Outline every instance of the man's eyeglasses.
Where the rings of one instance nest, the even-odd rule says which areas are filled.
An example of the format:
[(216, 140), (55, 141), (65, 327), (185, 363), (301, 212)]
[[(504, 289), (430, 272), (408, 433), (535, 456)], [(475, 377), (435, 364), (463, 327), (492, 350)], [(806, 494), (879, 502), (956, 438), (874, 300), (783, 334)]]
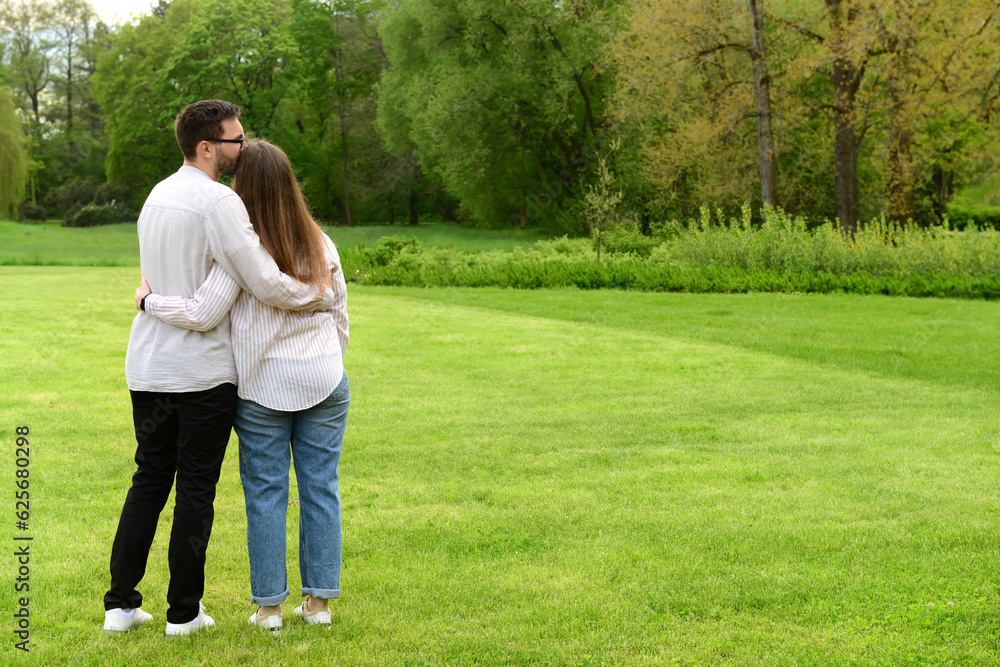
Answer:
[(241, 151), (246, 137), (242, 137), (237, 139), (215, 139), (211, 141), (221, 143), (232, 143), (239, 144)]

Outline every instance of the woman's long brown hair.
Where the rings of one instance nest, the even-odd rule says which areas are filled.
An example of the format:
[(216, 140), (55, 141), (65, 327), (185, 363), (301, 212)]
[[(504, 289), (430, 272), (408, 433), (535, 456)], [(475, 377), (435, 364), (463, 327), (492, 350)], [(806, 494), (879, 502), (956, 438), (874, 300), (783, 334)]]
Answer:
[(325, 254), (325, 240), (322, 232), (310, 214), (288, 158), (280, 148), (262, 140), (250, 140), (241, 154), (238, 169), (232, 187), (244, 202), (251, 222), (263, 245), (271, 255), (282, 272), (304, 283), (323, 288), (332, 284), (330, 273)]

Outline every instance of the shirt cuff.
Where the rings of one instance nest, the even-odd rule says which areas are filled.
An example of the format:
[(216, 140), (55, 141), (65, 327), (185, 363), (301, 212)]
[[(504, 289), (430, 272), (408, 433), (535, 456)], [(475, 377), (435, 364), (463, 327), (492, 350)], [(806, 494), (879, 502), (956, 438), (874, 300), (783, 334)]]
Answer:
[(155, 317), (156, 315), (156, 308), (160, 295), (152, 293), (146, 295), (144, 302), (144, 311), (148, 314)]

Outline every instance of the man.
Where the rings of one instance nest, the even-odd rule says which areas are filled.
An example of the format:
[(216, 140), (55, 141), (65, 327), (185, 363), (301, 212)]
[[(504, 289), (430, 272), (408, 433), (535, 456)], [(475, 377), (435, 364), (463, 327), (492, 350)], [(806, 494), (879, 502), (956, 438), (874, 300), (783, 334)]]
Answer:
[[(131, 394), (137, 446), (132, 484), (125, 500), (110, 557), (111, 586), (104, 599), (106, 632), (125, 632), (152, 619), (141, 607), (143, 597), (136, 589), (144, 574), (159, 515), (169, 496), (176, 475), (176, 497), (168, 555), (170, 575), (166, 635), (185, 635), (215, 623), (202, 606), (205, 558), (213, 521), (215, 491), (235, 414), (237, 379), (228, 319), (211, 331), (199, 332), (176, 328), (140, 311), (132, 325), (126, 359), (126, 379)], [(149, 284), (157, 294), (192, 296), (217, 262), (240, 286), (265, 303), (286, 309), (319, 310), (329, 308), (335, 296), (329, 288), (323, 294), (282, 274), (255, 234), (242, 201), (231, 189), (217, 182), (221, 175), (233, 175), (245, 140), (237, 106), (219, 99), (192, 103), (177, 116), (174, 130), (185, 161), (178, 172), (156, 185), (144, 204), (138, 223), (141, 267)]]

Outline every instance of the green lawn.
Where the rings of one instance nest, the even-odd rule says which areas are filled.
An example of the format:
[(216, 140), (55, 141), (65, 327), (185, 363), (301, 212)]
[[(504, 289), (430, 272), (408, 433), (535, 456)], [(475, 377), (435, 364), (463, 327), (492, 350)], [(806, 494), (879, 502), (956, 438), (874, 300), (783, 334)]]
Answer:
[[(110, 544), (132, 469), (133, 443), (123, 369), (135, 268), (0, 267), (0, 345), (5, 391), (0, 396), (0, 434), (10, 453), (3, 462), (10, 546), (13, 542), (14, 427), (30, 424), (32, 498), (31, 655), (20, 656), (8, 631), (3, 661), (17, 664), (656, 665), (1000, 664), (997, 468), (1000, 457), (996, 346), (1000, 304), (849, 296), (671, 295), (615, 292), (412, 289), (349, 286), (353, 336), (347, 360), (354, 398), (341, 472), (345, 531), (344, 592), (329, 633), (289, 623), (282, 637), (264, 636), (245, 625), (250, 613), (244, 515), (233, 446), (220, 482), (205, 601), (219, 625), (205, 634), (170, 642), (163, 637), (169, 511), (165, 513), (142, 588), (155, 621), (125, 637), (104, 637), (100, 630)], [(8, 555), (0, 601), (12, 622), (14, 559)], [(295, 505), (290, 508), (290, 587), (297, 587)]]
[(63, 228), (58, 221), (39, 223), (21, 223), (0, 221), (0, 265), (23, 265), (46, 266), (62, 265), (77, 266), (138, 266), (138, 243), (135, 223), (125, 223), (94, 228)]
[(1000, 206), (1000, 177), (995, 177), (961, 188), (955, 195), (954, 202), (966, 208), (996, 208)]
[[(136, 223), (125, 223), (85, 229), (61, 227), (58, 221), (39, 223), (19, 223), (0, 220), (0, 265), (69, 266), (139, 266)], [(510, 250), (517, 246), (528, 247), (541, 237), (538, 232), (515, 230), (503, 232), (484, 230), (441, 224), (423, 224), (416, 226), (365, 226), (324, 228), (339, 248), (345, 249), (361, 245), (371, 247), (384, 235), (400, 235), (418, 238), (427, 246), (448, 245), (462, 249), (485, 250), (503, 249)]]

